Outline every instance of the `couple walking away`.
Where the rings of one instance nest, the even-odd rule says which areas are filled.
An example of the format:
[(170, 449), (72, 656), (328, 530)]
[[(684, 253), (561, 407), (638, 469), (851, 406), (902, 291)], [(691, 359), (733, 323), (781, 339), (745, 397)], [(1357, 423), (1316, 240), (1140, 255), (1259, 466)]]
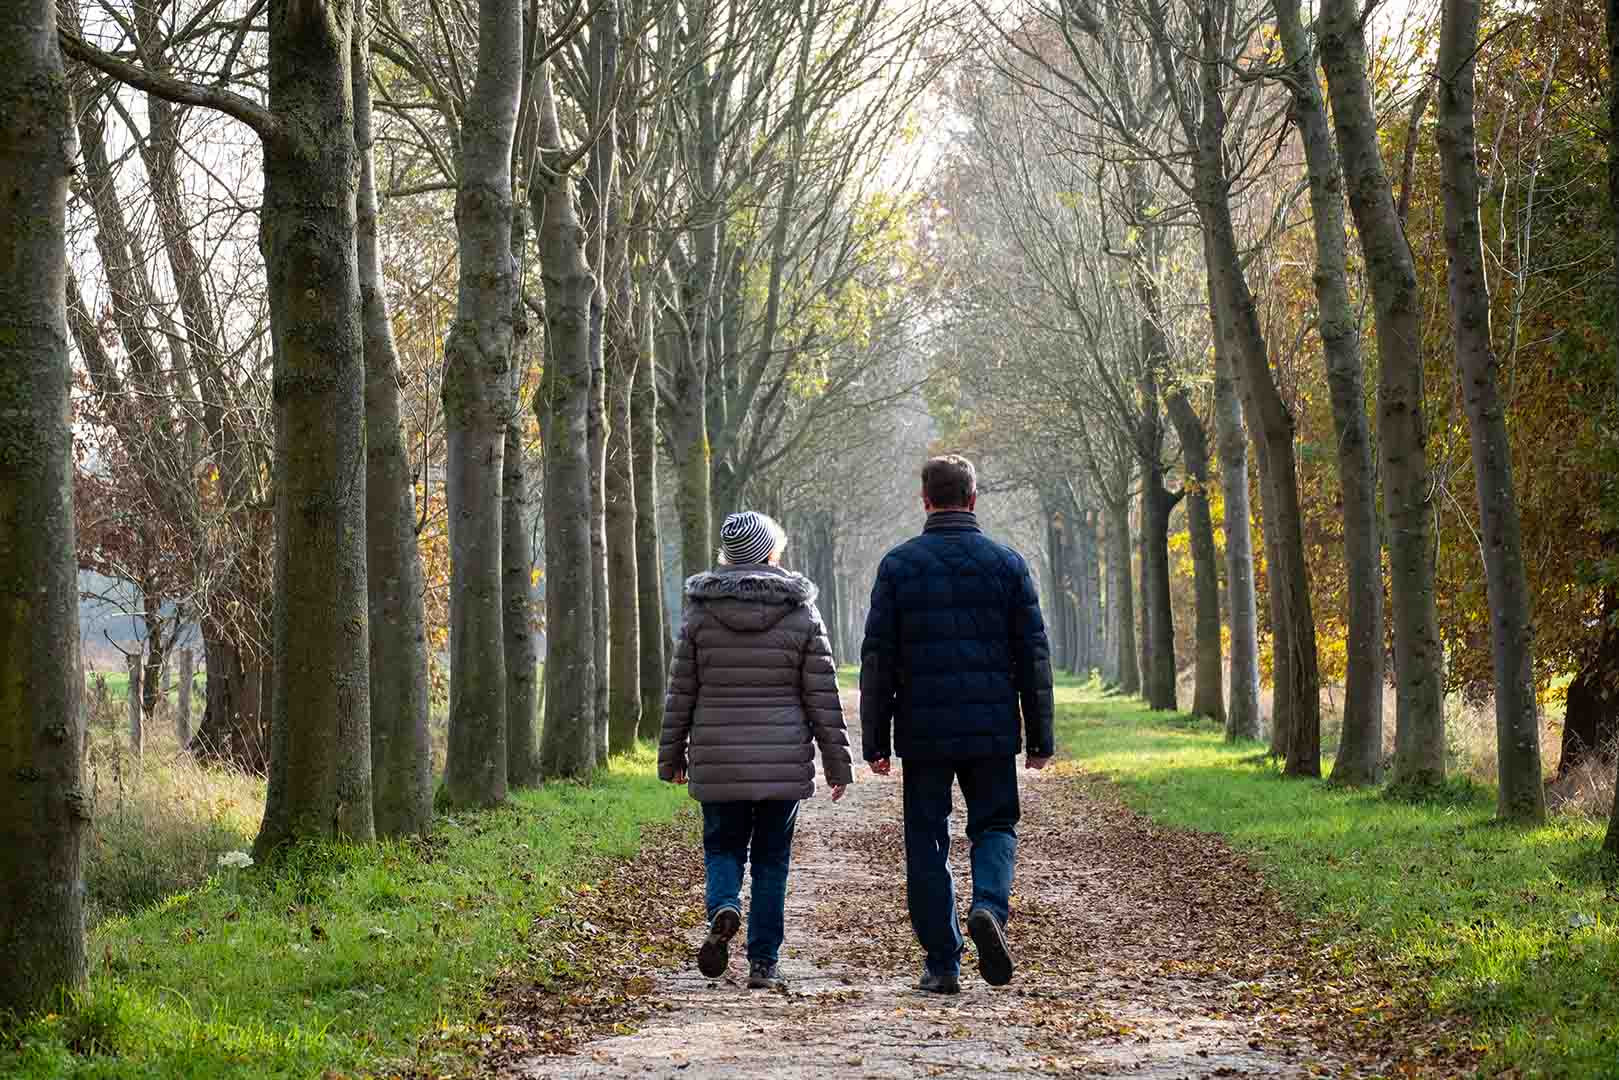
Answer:
[[(976, 479), (971, 462), (953, 455), (929, 460), (921, 471), (926, 524), (922, 534), (887, 553), (877, 570), (862, 649), (861, 714), (864, 756), (874, 774), (887, 777), (895, 754), (905, 760), (902, 778), (908, 907), (913, 928), (926, 954), (920, 990), (957, 994), (963, 943), (948, 860), (953, 783), (959, 782), (966, 805), (974, 893), (967, 923), (984, 980), (997, 987), (1010, 983), (1014, 965), (1006, 938), (1019, 813), (1016, 755), (1024, 749), (1027, 768), (1042, 769), (1054, 753), (1052, 680), (1048, 644), (1031, 573), (1021, 555), (983, 535), (975, 517)], [(720, 566), (687, 579), (685, 611), (668, 688), (659, 757), (660, 778), (686, 785), (703, 810), (708, 932), (697, 957), (703, 975), (718, 978), (728, 966), (730, 941), (740, 929), (743, 868), (751, 860), (753, 885), (746, 940), (750, 988), (777, 987), (789, 861), (799, 802), (814, 793), (814, 748), (818, 746), (834, 803), (854, 779), (831, 651), (810, 580), (779, 568), (787, 534), (767, 515), (746, 511), (728, 516), (721, 530)]]

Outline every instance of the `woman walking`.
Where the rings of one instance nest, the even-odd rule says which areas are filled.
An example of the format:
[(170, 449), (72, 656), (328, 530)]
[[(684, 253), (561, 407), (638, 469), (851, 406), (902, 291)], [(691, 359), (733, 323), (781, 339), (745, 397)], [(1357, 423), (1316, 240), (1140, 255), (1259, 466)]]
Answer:
[(740, 897), (744, 866), (751, 858), (753, 885), (747, 936), (750, 989), (779, 985), (777, 960), (784, 933), (784, 907), (791, 846), (799, 802), (814, 793), (814, 749), (818, 744), (832, 800), (839, 800), (852, 779), (851, 762), (828, 636), (814, 603), (818, 588), (806, 578), (778, 567), (787, 537), (780, 525), (764, 514), (745, 511), (728, 516), (721, 530), (720, 566), (687, 579), (685, 612), (672, 666), (659, 753), (660, 778), (685, 785), (703, 808), (708, 933), (698, 953), (698, 968), (710, 979), (724, 974), (729, 960), (729, 943), (741, 925)]

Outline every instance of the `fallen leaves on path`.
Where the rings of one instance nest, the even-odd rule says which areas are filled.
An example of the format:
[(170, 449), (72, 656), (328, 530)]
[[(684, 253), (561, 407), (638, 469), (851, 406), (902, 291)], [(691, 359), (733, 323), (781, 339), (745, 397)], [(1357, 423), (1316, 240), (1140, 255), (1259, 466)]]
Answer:
[[(967, 1073), (1163, 1077), (1286, 1076), (1454, 1076), (1471, 1070), (1465, 1031), (1423, 1013), (1408, 973), (1349, 965), (1285, 907), (1256, 871), (1215, 835), (1160, 827), (1125, 807), (1109, 784), (1059, 762), (1037, 778), (1025, 777), (1018, 872), (1008, 933), (1020, 967), (1013, 987), (995, 992), (979, 983), (969, 946), (960, 998), (936, 998), (911, 989), (921, 961), (906, 915), (898, 782), (862, 778), (839, 808), (818, 799), (801, 812), (788, 912), (787, 992), (751, 995), (740, 987), (737, 962), (723, 981), (706, 981), (689, 969), (702, 929), (702, 858), (694, 814), (649, 834), (639, 856), (608, 867), (533, 925), (529, 957), (496, 980), (479, 1050), (483, 1072), (502, 1076), (583, 1078), (630, 1075), (789, 1078), (829, 1075), (891, 1079)], [(963, 915), (969, 894), (967, 841), (958, 835), (951, 853)]]

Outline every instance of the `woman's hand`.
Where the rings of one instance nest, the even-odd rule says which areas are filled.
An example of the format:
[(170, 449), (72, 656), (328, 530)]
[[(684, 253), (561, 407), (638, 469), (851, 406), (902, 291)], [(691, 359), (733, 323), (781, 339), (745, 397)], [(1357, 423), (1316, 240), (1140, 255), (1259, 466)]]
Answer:
[(674, 773), (669, 782), (678, 785), (686, 785), (688, 780), (686, 768), (677, 768)]
[(830, 797), (833, 802), (839, 801), (844, 796), (846, 789), (846, 785), (842, 784), (832, 784), (829, 789), (830, 793)]

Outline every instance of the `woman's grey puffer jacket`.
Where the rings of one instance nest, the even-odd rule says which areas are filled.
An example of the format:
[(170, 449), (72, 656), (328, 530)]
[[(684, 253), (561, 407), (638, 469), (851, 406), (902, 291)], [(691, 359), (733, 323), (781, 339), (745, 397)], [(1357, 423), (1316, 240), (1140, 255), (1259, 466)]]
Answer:
[(767, 565), (723, 566), (687, 579), (685, 613), (676, 648), (665, 706), (659, 757), (659, 776), (670, 781), (682, 767), (687, 771), (690, 794), (699, 801), (798, 800), (814, 793), (813, 747), (818, 743), (829, 784), (851, 783), (851, 761), (828, 636), (814, 603), (817, 587), (804, 577)]

